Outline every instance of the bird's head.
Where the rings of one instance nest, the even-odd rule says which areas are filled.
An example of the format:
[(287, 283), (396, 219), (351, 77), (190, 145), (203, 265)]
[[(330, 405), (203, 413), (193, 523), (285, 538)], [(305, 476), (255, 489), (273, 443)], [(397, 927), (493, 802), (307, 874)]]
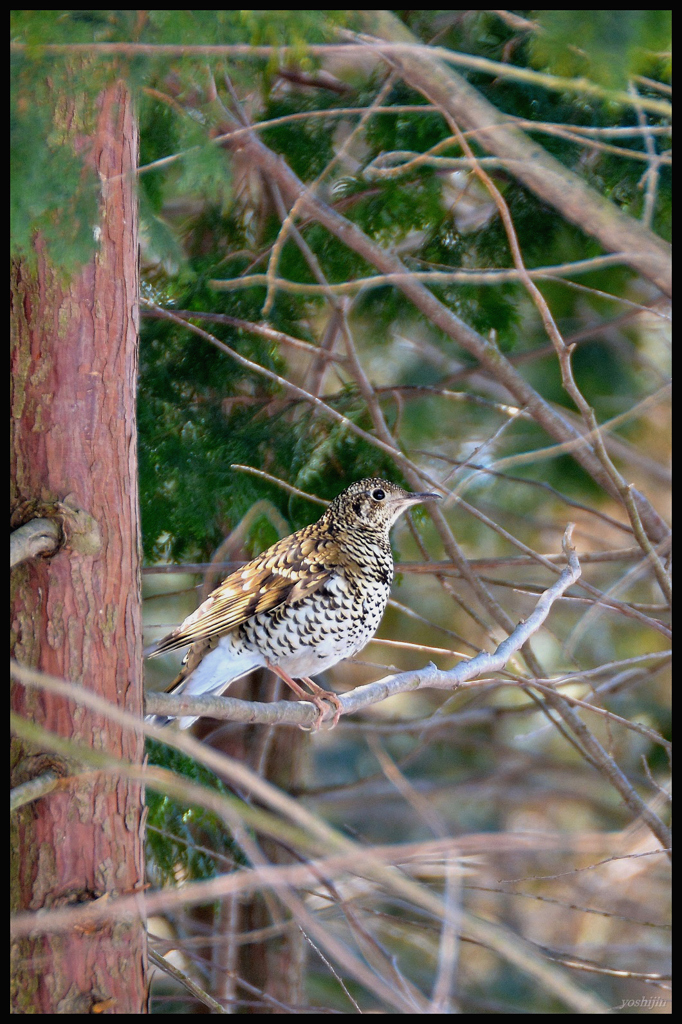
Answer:
[(326, 514), (347, 529), (357, 529), (383, 533), (387, 536), (390, 529), (400, 515), (412, 506), (428, 500), (438, 499), (439, 495), (432, 493), (412, 493), (389, 481), (378, 478), (367, 478), (353, 483), (336, 497), (329, 506)]

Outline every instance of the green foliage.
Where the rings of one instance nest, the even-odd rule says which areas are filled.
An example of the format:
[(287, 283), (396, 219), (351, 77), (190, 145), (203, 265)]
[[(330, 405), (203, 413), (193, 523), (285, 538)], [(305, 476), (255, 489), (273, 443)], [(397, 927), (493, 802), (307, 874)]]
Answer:
[[(449, 137), (450, 133), (442, 118), (419, 92), (410, 88), (402, 82), (397, 82), (382, 106), (424, 106), (424, 112), (397, 112), (396, 115), (384, 113), (368, 120), (365, 135), (366, 141), (373, 155), (394, 150), (424, 152), (443, 140)], [(382, 83), (373, 78), (357, 96), (357, 106), (363, 106), (372, 102)]]
[(378, 186), (368, 188), (365, 195), (359, 194), (353, 208), (353, 217), (362, 229), (371, 237), (385, 245), (397, 243), (411, 231), (430, 229), (445, 216), (440, 201), (440, 184), (428, 171), (411, 180), (389, 179)]
[(112, 41), (118, 37), (129, 38), (131, 25), (130, 17), (134, 12), (95, 11), (19, 10), (11, 10), (10, 15), (10, 33), (13, 42), (21, 42), (34, 49), (48, 43), (62, 44), (73, 43), (81, 44), (96, 41)]
[(252, 45), (266, 44), (276, 46), (291, 45), (300, 47), (304, 53), (308, 44), (325, 41), (337, 26), (350, 23), (349, 11), (297, 11), (294, 17), (287, 11), (189, 10), (172, 10), (128, 11), (11, 11), (10, 31), (12, 39), (36, 47), (49, 43), (73, 43), (131, 41), (166, 44), (207, 45), (244, 43)]
[[(88, 161), (88, 139), (94, 128), (97, 95), (107, 84), (123, 75), (132, 87), (145, 87), (155, 74), (166, 75), (168, 60), (122, 55), (102, 59), (98, 55), (69, 52), (45, 54), (42, 45), (118, 42), (205, 44), (261, 43), (297, 46), (300, 60), (310, 67), (313, 63), (306, 55), (306, 44), (326, 38), (335, 26), (349, 22), (347, 12), (291, 12), (207, 11), (11, 11), (12, 42), (25, 44), (26, 49), (12, 52), (10, 121), (11, 249), (13, 255), (33, 259), (33, 241), (38, 233), (54, 265), (68, 275), (92, 256), (95, 248), (94, 230), (98, 222), (99, 183)], [(179, 263), (179, 253), (160, 217), (162, 201), (194, 196), (226, 206), (231, 186), (227, 166), (216, 147), (207, 140), (205, 124), (186, 117), (163, 117), (155, 109), (155, 117), (169, 129), (164, 145), (160, 145), (160, 131), (142, 132), (142, 151), (164, 148), (164, 157), (180, 147), (186, 154), (169, 178), (143, 176), (143, 186), (155, 213), (145, 203), (142, 207), (150, 248), (159, 259)], [(184, 64), (188, 79), (194, 79), (196, 64), (194, 59)], [(315, 148), (319, 153), (324, 136), (319, 132)], [(145, 96), (142, 106), (150, 106)]]
[[(50, 68), (24, 56), (13, 54), (10, 103), (10, 237), (12, 255), (32, 258), (34, 237), (39, 234), (51, 259), (68, 274), (88, 260), (95, 248), (94, 231), (98, 221), (99, 183), (92, 167), (86, 160), (89, 150), (83, 150), (83, 141), (94, 129), (95, 110), (91, 105), (92, 93), (85, 90), (85, 80), (91, 81), (92, 69), (81, 66)], [(93, 74), (101, 88), (107, 83), (104, 75)]]
[[(233, 463), (245, 463), (289, 479), (300, 488), (331, 497), (358, 476), (389, 472), (390, 461), (344, 427), (303, 408), (292, 418), (298, 403), (292, 403), (277, 385), (242, 367), (181, 327), (162, 320), (144, 320), (139, 407), (141, 501), (145, 550), (149, 558), (207, 557), (259, 497), (269, 497), (296, 529), (315, 518), (315, 507), (230, 468)], [(225, 246), (223, 234), (234, 226), (215, 216), (203, 220), (202, 238), (212, 229), (216, 250), (190, 262), (190, 270), (203, 275), (174, 297), (177, 308), (207, 310), (255, 321), (259, 319), (259, 302), (252, 292), (207, 293), (204, 281), (215, 273)], [(215, 323), (201, 325), (243, 356), (280, 374), (287, 372), (280, 349), (245, 331)], [(355, 391), (342, 391), (330, 404), (366, 430), (372, 426)], [(289, 333), (301, 334), (300, 303), (279, 301), (271, 324)]]
[[(225, 869), (209, 851), (214, 851), (239, 863), (244, 863), (244, 858), (221, 819), (211, 812), (196, 805), (184, 806), (169, 797), (148, 788), (147, 795), (148, 816), (146, 838), (146, 848), (148, 865), (158, 886), (169, 883), (176, 884), (179, 876), (195, 880), (213, 877)], [(149, 764), (161, 766), (203, 787), (227, 796), (225, 786), (210, 770), (170, 747), (150, 740), (147, 744)]]
[[(258, 489), (250, 479), (244, 477), (238, 495), (231, 496), (232, 463), (250, 462), (260, 447), (267, 444), (273, 424), (266, 416), (254, 419), (254, 407), (267, 406), (277, 392), (257, 376), (243, 371), (222, 354), (212, 352), (206, 343), (177, 327), (161, 322), (147, 324), (149, 341), (144, 350), (141, 369), (143, 380), (140, 405), (140, 466), (145, 544), (150, 555), (166, 548), (174, 558), (186, 553), (207, 555), (222, 539), (227, 523), (235, 525), (258, 496)], [(249, 336), (238, 338), (236, 333), (216, 326), (213, 333), (251, 358), (255, 356), (262, 364), (274, 366), (278, 363), (266, 346)], [(226, 417), (222, 408), (233, 398), (233, 413)]]
[(531, 52), (535, 65), (564, 77), (587, 77), (603, 85), (624, 88), (633, 74), (650, 74), (653, 66), (658, 63), (658, 52), (671, 49), (671, 12), (667, 10), (610, 10), (551, 10), (538, 12), (537, 18), (542, 30), (532, 36)]
[[(333, 131), (330, 131), (330, 122), (320, 117), (316, 117), (274, 126), (261, 130), (260, 136), (268, 147), (286, 156), (289, 165), (302, 180), (311, 181), (318, 177), (325, 168), (333, 156)], [(332, 109), (334, 104), (330, 98), (320, 103), (319, 96), (309, 97), (287, 97), (269, 102), (260, 121), (265, 121), (313, 110)]]
[[(313, 520), (318, 512), (310, 503), (289, 497), (279, 489), (229, 468), (235, 463), (251, 465), (287, 479), (300, 488), (331, 498), (355, 478), (364, 475), (394, 475), (389, 459), (345, 428), (304, 408), (291, 420), (292, 406), (279, 389), (256, 374), (245, 370), (182, 328), (160, 321), (145, 321), (141, 366), (141, 385), (139, 409), (141, 502), (145, 548), (148, 558), (207, 557), (260, 497), (269, 497), (295, 529)], [(275, 350), (251, 334), (212, 323), (207, 329), (247, 357), (276, 371), (284, 369)], [(357, 393), (349, 390), (329, 403), (366, 430), (371, 426)], [(243, 299), (213, 303), (213, 310), (247, 316)], [(290, 331), (292, 324), (283, 318), (277, 326)], [(192, 300), (186, 296), (181, 308), (192, 308)]]

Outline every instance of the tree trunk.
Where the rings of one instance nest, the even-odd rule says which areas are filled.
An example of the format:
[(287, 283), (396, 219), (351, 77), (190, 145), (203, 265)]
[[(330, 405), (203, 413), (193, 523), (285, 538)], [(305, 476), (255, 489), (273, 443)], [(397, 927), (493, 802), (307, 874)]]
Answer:
[[(14, 526), (43, 514), (66, 522), (64, 546), (52, 557), (24, 562), (12, 574), (12, 647), (16, 661), (81, 685), (134, 714), (142, 715), (139, 515), (137, 485), (136, 406), (138, 299), (137, 205), (135, 191), (138, 132), (130, 94), (120, 81), (104, 89), (96, 99), (96, 129), (91, 156), (102, 184), (97, 254), (67, 284), (37, 237), (35, 265), (17, 260), (12, 269), (12, 505)], [(14, 910), (36, 911), (134, 891), (143, 884), (142, 787), (121, 777), (90, 772), (78, 778), (71, 763), (14, 739), (12, 746), (13, 785), (50, 770), (64, 777), (56, 791), (24, 807), (13, 817), (11, 889)], [(33, 935), (13, 947), (12, 1006), (14, 1013), (143, 1013), (146, 1009), (146, 942), (144, 921), (140, 918), (82, 933)], [(141, 763), (144, 752), (143, 738), (74, 702), (16, 684), (11, 697), (14, 711), (65, 738)]]

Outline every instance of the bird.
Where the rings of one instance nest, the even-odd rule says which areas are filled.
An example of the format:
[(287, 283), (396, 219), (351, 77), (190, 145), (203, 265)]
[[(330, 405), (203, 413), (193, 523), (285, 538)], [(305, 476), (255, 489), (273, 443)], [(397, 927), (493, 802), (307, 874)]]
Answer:
[[(300, 699), (313, 702), (319, 713), (313, 727), (318, 729), (330, 704), (334, 709), (333, 726), (337, 725), (342, 706), (337, 696), (319, 686), (312, 678), (360, 651), (376, 633), (386, 607), (394, 574), (394, 563), (389, 538), (390, 529), (401, 514), (414, 505), (440, 497), (434, 493), (410, 493), (394, 483), (380, 478), (366, 478), (352, 483), (331, 502), (319, 520), (282, 539), (227, 577), (193, 613), (152, 648), (150, 657), (189, 646), (180, 671), (164, 692), (221, 695), (231, 683), (257, 667), (266, 667), (282, 678)], [(166, 725), (177, 716), (150, 714), (145, 720), (156, 725)], [(180, 729), (191, 727), (198, 716), (179, 716)], [(310, 693), (295, 680), (303, 680)]]

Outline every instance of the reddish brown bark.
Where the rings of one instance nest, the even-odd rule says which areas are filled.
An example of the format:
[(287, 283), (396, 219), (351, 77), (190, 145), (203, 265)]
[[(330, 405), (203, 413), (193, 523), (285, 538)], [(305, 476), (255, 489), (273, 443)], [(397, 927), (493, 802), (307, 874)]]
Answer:
[[(20, 518), (60, 502), (85, 511), (66, 545), (53, 558), (25, 563), (13, 572), (12, 619), (14, 656), (22, 663), (82, 685), (129, 711), (142, 714), (141, 636), (139, 590), (140, 561), (135, 402), (137, 367), (137, 211), (134, 176), (137, 160), (137, 127), (129, 93), (119, 81), (103, 91), (97, 100), (97, 127), (91, 155), (102, 183), (99, 247), (93, 259), (66, 285), (37, 242), (37, 269), (18, 262), (13, 268), (12, 423), (12, 500)], [(143, 881), (142, 787), (123, 778), (91, 772), (84, 778), (68, 778), (57, 791), (21, 809), (13, 820), (12, 900), (16, 910), (37, 910), (136, 890)], [(145, 1012), (146, 992), (144, 923), (139, 919), (83, 934), (39, 935), (18, 943), (13, 952), (13, 1011), (21, 1013)], [(12, 697), (13, 710), (60, 735), (139, 763), (144, 755), (142, 738), (67, 700), (15, 685)], [(50, 768), (71, 776), (72, 770), (46, 751), (34, 751), (15, 740), (11, 751), (15, 784)]]

